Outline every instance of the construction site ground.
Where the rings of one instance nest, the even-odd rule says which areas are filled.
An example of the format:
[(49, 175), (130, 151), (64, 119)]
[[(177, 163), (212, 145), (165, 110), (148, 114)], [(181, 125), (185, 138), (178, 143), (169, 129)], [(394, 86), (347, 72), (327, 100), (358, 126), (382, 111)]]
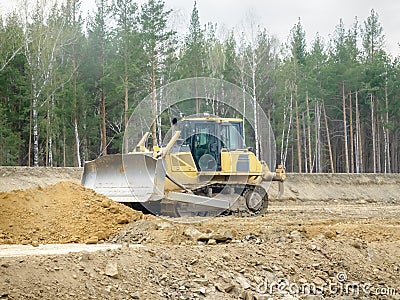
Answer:
[[(141, 214), (79, 185), (82, 168), (42, 168), (0, 167), (0, 299), (400, 299), (400, 175), (289, 174), (282, 199), (271, 199), (267, 214), (255, 217), (218, 217), (205, 220), (201, 218), (170, 219)], [(274, 182), (269, 195), (273, 198), (279, 193)]]

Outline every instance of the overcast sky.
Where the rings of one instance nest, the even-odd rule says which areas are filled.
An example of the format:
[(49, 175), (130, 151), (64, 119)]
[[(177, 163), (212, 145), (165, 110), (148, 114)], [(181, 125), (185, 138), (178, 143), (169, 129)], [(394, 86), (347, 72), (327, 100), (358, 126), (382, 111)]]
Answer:
[[(351, 27), (356, 17), (362, 24), (373, 8), (379, 15), (379, 19), (384, 29), (384, 34), (386, 38), (386, 47), (389, 52), (396, 55), (400, 54), (398, 43), (400, 42), (400, 0), (394, 0), (278, 0), (197, 0), (200, 19), (203, 24), (207, 22), (217, 22), (221, 28), (223, 24), (227, 28), (237, 27), (241, 29), (248, 15), (256, 16), (256, 22), (267, 28), (268, 32), (277, 36), (281, 42), (286, 42), (291, 29), (297, 22), (299, 17), (306, 32), (306, 38), (308, 42), (313, 40), (317, 32), (327, 41), (341, 18), (347, 28)], [(166, 2), (170, 7), (180, 11), (189, 19), (194, 0), (167, 0)]]
[[(400, 55), (400, 50), (398, 44), (400, 40), (400, 0), (394, 0), (277, 0), (197, 0), (201, 24), (209, 22), (218, 23), (220, 33), (234, 27), (241, 31), (247, 19), (250, 14), (256, 22), (267, 29), (270, 34), (276, 35), (281, 42), (286, 42), (291, 28), (296, 24), (299, 18), (306, 32), (306, 38), (308, 43), (313, 40), (317, 32), (327, 41), (342, 17), (346, 28), (351, 27), (356, 16), (361, 24), (370, 14), (372, 8), (379, 14), (379, 19), (383, 27), (386, 40), (386, 50), (394, 55)], [(194, 0), (165, 0), (166, 5), (174, 10), (174, 24), (181, 32), (188, 28), (189, 19), (193, 6)], [(87, 11), (93, 11), (95, 0), (82, 0), (82, 10)], [(17, 1), (0, 0), (0, 9), (4, 10)], [(137, 3), (142, 3), (146, 0), (138, 0)]]

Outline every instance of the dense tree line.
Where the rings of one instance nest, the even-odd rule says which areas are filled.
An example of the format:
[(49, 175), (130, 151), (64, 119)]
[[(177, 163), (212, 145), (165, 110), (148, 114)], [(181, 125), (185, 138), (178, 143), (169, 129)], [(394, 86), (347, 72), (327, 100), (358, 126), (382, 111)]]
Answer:
[[(172, 11), (167, 9), (162, 0), (150, 0), (140, 6), (133, 0), (96, 0), (96, 10), (87, 19), (83, 19), (80, 7), (81, 0), (67, 0), (64, 4), (51, 6), (38, 2), (32, 7), (22, 7), (0, 19), (0, 165), (60, 166), (81, 166), (84, 161), (103, 155), (122, 151), (123, 134), (130, 114), (138, 103), (147, 95), (153, 95), (153, 110), (157, 109), (156, 88), (182, 78), (206, 76), (223, 79), (245, 88), (262, 107), (269, 117), (276, 137), (278, 163), (282, 163), (288, 171), (303, 172), (399, 172), (400, 60), (386, 53), (382, 26), (375, 10), (363, 23), (357, 20), (347, 29), (341, 19), (328, 42), (317, 35), (307, 47), (306, 35), (300, 20), (293, 26), (286, 43), (282, 44), (264, 29), (249, 21), (243, 33), (233, 30), (218, 38), (216, 24), (201, 25), (196, 3), (193, 9), (186, 36), (180, 37), (171, 25)], [(161, 122), (152, 127), (153, 143), (162, 140)], [(257, 145), (259, 141), (250, 133), (245, 137)], [(214, 105), (212, 113), (222, 113)], [(196, 111), (202, 110), (198, 102)]]

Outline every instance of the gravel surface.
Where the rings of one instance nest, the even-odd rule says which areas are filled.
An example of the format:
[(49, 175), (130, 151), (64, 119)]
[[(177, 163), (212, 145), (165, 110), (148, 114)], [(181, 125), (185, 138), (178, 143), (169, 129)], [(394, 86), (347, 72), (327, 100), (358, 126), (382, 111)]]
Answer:
[[(175, 219), (162, 219), (154, 216), (142, 215), (114, 232), (103, 244), (83, 245), (84, 249), (72, 244), (33, 247), (27, 245), (28, 253), (22, 256), (0, 255), (0, 299), (276, 299), (400, 299), (400, 189), (398, 176), (368, 175), (308, 175), (289, 174), (283, 199), (271, 201), (268, 213), (262, 217), (242, 218), (233, 216), (208, 219), (184, 219), (177, 223)], [(44, 247), (64, 251), (62, 255), (52, 252), (39, 255), (33, 252)], [(4, 235), (15, 226), (9, 221), (8, 228), (2, 229)], [(72, 190), (81, 191), (79, 185), (73, 185)], [(35, 191), (39, 198), (44, 187)], [(82, 209), (77, 209), (85, 216), (88, 212)], [(80, 252), (66, 251), (72, 247)], [(49, 196), (54, 186), (48, 186)], [(67, 188), (63, 194), (72, 194)], [(7, 219), (2, 216), (0, 225)], [(99, 250), (94, 247), (107, 247)], [(59, 234), (58, 228), (53, 234)], [(32, 175), (31, 182), (36, 180)]]

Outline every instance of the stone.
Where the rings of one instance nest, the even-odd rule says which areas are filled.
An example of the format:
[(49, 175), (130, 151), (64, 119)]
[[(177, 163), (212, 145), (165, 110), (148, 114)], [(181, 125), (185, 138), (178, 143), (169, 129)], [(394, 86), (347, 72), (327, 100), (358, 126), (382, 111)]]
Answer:
[(313, 282), (313, 284), (314, 282), (317, 287), (321, 287), (325, 285), (326, 285), (325, 279), (324, 281), (322, 278), (321, 278), (317, 276), (317, 277), (314, 278)]
[(171, 223), (167, 222), (160, 222), (162, 223), (158, 223), (156, 226), (157, 230), (163, 230), (174, 226)]
[(222, 257), (225, 261), (229, 261), (231, 257), (230, 256), (228, 253), (224, 253), (223, 252)]
[(370, 249), (367, 250), (368, 258), (371, 259), (375, 256), (375, 251)]
[(269, 271), (265, 271), (265, 277), (269, 282), (273, 282), (275, 279), (275, 275), (274, 273)]
[(86, 262), (92, 259), (91, 254), (86, 252), (83, 252), (79, 258), (79, 261)]
[(137, 291), (135, 292), (130, 294), (131, 298), (134, 299), (140, 299), (141, 294), (139, 293), (141, 292)]
[(215, 284), (216, 291), (217, 290), (221, 292), (229, 293), (233, 290), (235, 289), (235, 285), (234, 284), (230, 284), (224, 285), (220, 283), (216, 283), (218, 284)]
[(32, 241), (31, 244), (33, 247), (39, 247), (39, 245), (38, 241)]
[(224, 232), (223, 235), (227, 240), (233, 240), (236, 235), (236, 232), (232, 232), (231, 230), (228, 230)]
[(254, 299), (257, 300), (270, 300), (274, 298), (272, 298), (268, 295), (260, 294), (256, 294), (255, 296), (254, 294)]
[(201, 285), (205, 285), (205, 286), (209, 285), (209, 283), (208, 279), (202, 278), (196, 278), (192, 280), (195, 283)]
[(117, 219), (116, 220), (118, 224), (126, 224), (130, 223), (130, 219), (128, 215), (124, 214), (122, 215), (118, 215)]
[(198, 290), (199, 293), (203, 295), (206, 295), (206, 288), (204, 287), (200, 287)]
[(198, 239), (196, 238), (202, 234), (199, 230), (198, 230), (194, 228), (188, 228), (184, 231), (184, 235), (192, 238), (193, 239)]
[(295, 249), (292, 249), (291, 252), (294, 256), (298, 256), (302, 253), (301, 252)]
[(102, 200), (101, 204), (103, 208), (109, 208), (111, 205), (112, 204), (110, 200), (109, 199), (105, 199), (103, 200)]
[(249, 291), (245, 291), (242, 296), (244, 300), (253, 300), (255, 299), (254, 294), (253, 292)]
[(209, 239), (207, 243), (209, 245), (216, 245), (217, 243), (218, 242), (214, 239)]
[(197, 238), (197, 241), (203, 242), (207, 242), (211, 237), (211, 234), (209, 233), (204, 233), (200, 234)]
[(105, 232), (100, 230), (100, 231), (97, 232), (97, 236), (99, 240), (107, 240), (107, 236)]
[(171, 259), (171, 255), (169, 253), (163, 252), (160, 256), (161, 259), (163, 260), (167, 260)]
[(298, 283), (302, 284), (306, 284), (308, 281), (304, 278), (300, 278), (298, 281)]
[(88, 281), (86, 281), (85, 284), (86, 289), (88, 290), (88, 294), (95, 295), (96, 291), (92, 283)]
[(120, 212), (119, 208), (116, 206), (111, 206), (109, 209), (110, 212), (116, 214)]
[(97, 236), (93, 236), (91, 237), (84, 242), (87, 244), (97, 244), (99, 240)]
[(260, 284), (263, 280), (262, 277), (258, 276), (254, 276), (254, 278), (253, 278), (256, 284)]
[(292, 240), (297, 241), (301, 241), (301, 233), (299, 231), (295, 230), (291, 232), (290, 231), (290, 236)]
[(105, 275), (106, 275), (112, 278), (118, 278), (119, 276), (118, 268), (118, 264), (115, 262), (108, 262), (105, 268)]
[(210, 234), (209, 239), (213, 239), (217, 241), (218, 242), (225, 242), (233, 239), (233, 236), (231, 232), (229, 231), (227, 231), (222, 234), (220, 233)]
[(246, 290), (247, 289), (251, 287), (251, 286), (247, 280), (247, 279), (241, 276), (238, 276), (236, 279), (236, 281), (240, 284), (242, 288)]

